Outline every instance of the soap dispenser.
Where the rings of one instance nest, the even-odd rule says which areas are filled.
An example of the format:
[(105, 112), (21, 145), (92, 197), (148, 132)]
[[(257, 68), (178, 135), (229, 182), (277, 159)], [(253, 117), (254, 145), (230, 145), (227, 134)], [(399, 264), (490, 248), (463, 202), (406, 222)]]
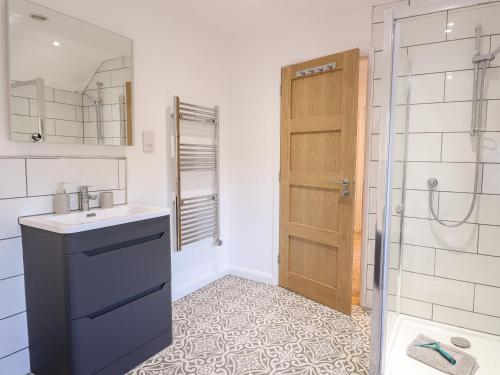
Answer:
[(57, 214), (66, 214), (70, 212), (70, 199), (69, 195), (66, 191), (64, 186), (65, 184), (64, 182), (60, 182), (59, 181), (57, 190), (54, 196), (54, 201), (53, 199), (54, 207), (54, 212)]

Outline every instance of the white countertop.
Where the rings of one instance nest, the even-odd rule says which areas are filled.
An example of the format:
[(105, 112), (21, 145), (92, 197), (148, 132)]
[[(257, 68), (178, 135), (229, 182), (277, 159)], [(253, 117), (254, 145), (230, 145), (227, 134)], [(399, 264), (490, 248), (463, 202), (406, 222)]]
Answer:
[(19, 224), (62, 234), (80, 232), (133, 222), (159, 217), (170, 215), (170, 210), (166, 208), (131, 205), (121, 205), (105, 209), (93, 209), (85, 212), (77, 211), (62, 215), (53, 214), (24, 217), (19, 218)]

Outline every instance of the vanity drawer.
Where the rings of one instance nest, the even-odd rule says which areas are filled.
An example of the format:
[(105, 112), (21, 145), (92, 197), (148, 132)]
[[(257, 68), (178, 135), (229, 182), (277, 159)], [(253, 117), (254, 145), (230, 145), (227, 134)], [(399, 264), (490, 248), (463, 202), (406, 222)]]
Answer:
[(75, 233), (60, 235), (64, 246), (68, 254), (75, 254), (88, 251), (129, 241), (163, 232), (169, 232), (170, 225), (169, 216), (155, 218), (134, 222), (128, 223)]
[(111, 306), (95, 314), (72, 321), (73, 364), (73, 375), (86, 375), (93, 374), (166, 332), (171, 336), (171, 286), (169, 281), (134, 296), (134, 300), (123, 305)]
[(112, 245), (97, 248), (71, 255), (67, 255), (69, 290), (71, 307), (71, 318), (75, 319), (86, 316), (143, 291), (170, 280), (170, 241), (168, 232), (159, 232)]

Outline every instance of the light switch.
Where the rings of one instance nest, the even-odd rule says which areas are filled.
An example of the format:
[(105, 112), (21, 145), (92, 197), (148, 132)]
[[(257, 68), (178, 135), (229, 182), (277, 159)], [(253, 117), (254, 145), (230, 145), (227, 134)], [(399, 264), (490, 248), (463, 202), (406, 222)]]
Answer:
[(154, 151), (154, 132), (150, 131), (144, 131), (142, 132), (143, 146), (143, 152), (146, 153), (153, 153)]

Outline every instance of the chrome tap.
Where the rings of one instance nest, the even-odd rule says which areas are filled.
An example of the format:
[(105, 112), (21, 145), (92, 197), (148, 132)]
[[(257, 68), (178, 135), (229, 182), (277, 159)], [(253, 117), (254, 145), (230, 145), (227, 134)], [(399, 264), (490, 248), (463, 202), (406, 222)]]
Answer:
[(79, 210), (82, 211), (88, 211), (89, 209), (89, 201), (92, 200), (96, 200), (98, 195), (89, 193), (89, 186), (84, 185), (80, 187), (79, 198)]

